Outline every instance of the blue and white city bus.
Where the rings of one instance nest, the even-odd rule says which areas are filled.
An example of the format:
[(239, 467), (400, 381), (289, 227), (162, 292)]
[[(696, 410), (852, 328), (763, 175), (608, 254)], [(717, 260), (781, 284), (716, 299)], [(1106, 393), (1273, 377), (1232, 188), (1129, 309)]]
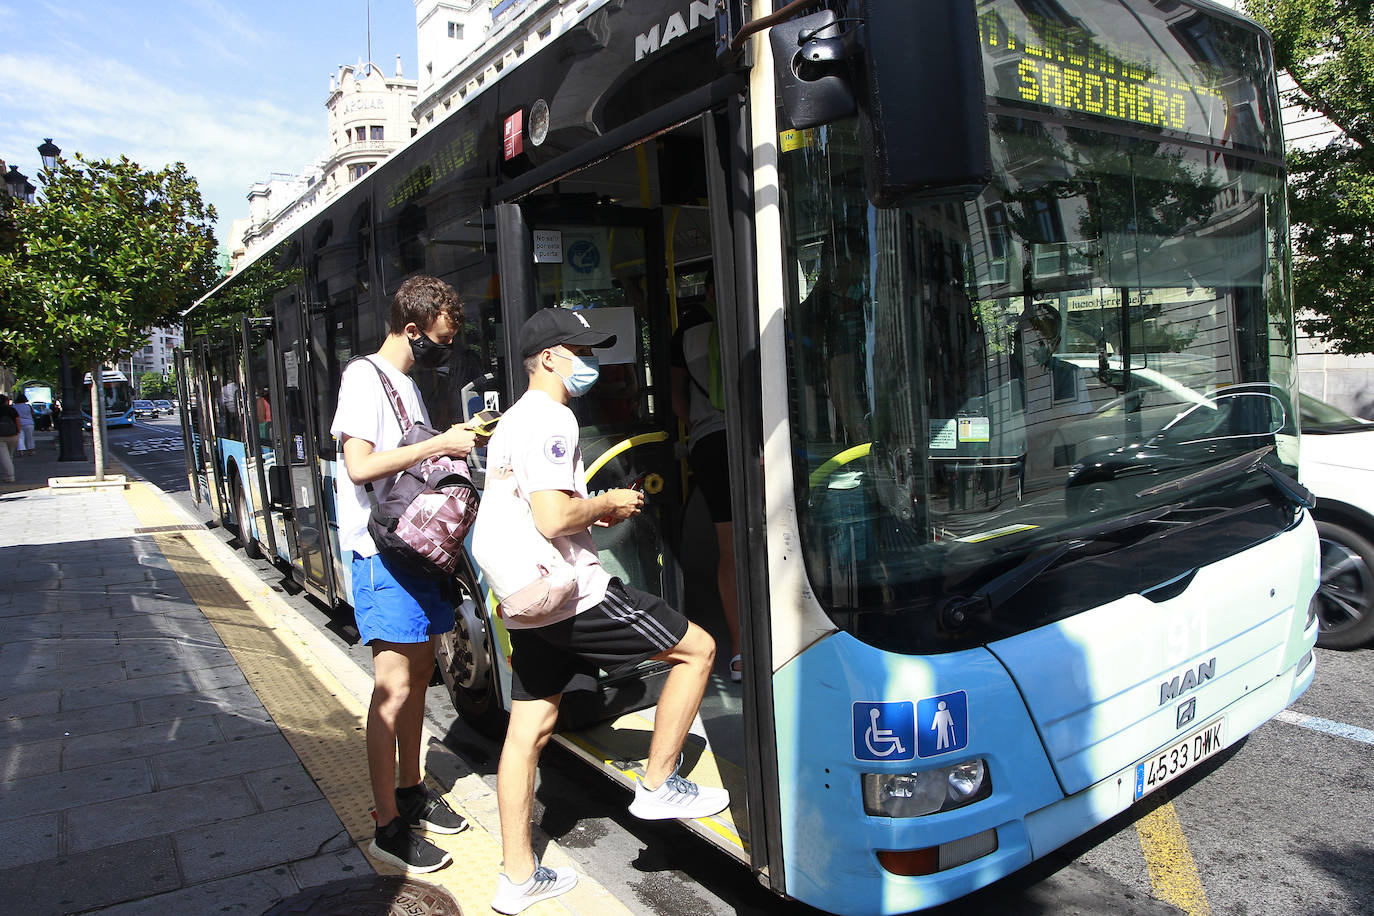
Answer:
[[(467, 316), (450, 364), (416, 376), (437, 427), (513, 402), (525, 387), (512, 331), (539, 306), (570, 307), (618, 336), (597, 388), (575, 405), (592, 490), (646, 480), (647, 513), (597, 535), (604, 565), (631, 584), (659, 593), (719, 634), (713, 530), (686, 468), (668, 386), (672, 333), (715, 276), (743, 645), (744, 683), (714, 678), (686, 756), (692, 779), (732, 790), (730, 810), (685, 826), (735, 857), (778, 893), (836, 913), (896, 913), (937, 905), (989, 884), (1095, 827), (1242, 739), (1304, 692), (1313, 677), (1318, 544), (1299, 475), (1295, 369), (1279, 103), (1268, 36), (1246, 19), (1201, 0), (932, 0), (841, 0), (791, 4), (593, 1), (582, 5), (528, 5), (501, 33), (509, 65), (451, 82), (451, 111), (189, 309), (179, 371), (191, 484), (251, 550), (265, 552), (323, 602), (347, 603), (349, 561), (338, 548), (332, 498), (339, 449), (328, 433), (343, 364), (378, 347), (394, 289), (416, 272), (442, 276), (463, 294)], [(471, 563), (451, 584), (459, 623), (438, 658), (458, 710), (476, 728), (499, 731), (509, 704), (509, 643), (497, 603)], [(565, 698), (560, 743), (625, 787), (640, 777), (662, 666), (649, 665)]]
[[(102, 392), (106, 428), (130, 426), (134, 423), (133, 394), (131, 383), (121, 370), (110, 368), (102, 368)], [(88, 372), (84, 376), (83, 387), (84, 395), (81, 407), (85, 429), (90, 429), (93, 421), (90, 413), (92, 378), (92, 373)]]

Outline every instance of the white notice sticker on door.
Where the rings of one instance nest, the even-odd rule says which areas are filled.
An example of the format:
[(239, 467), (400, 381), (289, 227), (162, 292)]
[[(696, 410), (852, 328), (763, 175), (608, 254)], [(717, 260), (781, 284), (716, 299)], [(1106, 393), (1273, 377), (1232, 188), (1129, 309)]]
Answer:
[(533, 230), (534, 263), (562, 263), (563, 259), (562, 240), (562, 232), (558, 230)]

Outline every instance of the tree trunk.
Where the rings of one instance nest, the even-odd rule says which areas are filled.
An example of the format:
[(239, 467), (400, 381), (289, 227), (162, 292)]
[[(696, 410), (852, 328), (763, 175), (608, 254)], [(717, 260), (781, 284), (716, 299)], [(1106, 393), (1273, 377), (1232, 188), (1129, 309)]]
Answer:
[(103, 481), (105, 464), (104, 443), (105, 422), (103, 364), (98, 361), (92, 365), (92, 411), (92, 433), (96, 481)]

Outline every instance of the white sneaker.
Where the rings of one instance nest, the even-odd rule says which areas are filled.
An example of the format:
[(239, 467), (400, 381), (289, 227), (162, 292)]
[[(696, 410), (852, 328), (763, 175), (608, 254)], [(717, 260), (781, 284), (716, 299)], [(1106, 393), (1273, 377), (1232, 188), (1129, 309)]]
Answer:
[(676, 770), (657, 789), (649, 791), (642, 782), (636, 783), (634, 799), (627, 810), (638, 818), (649, 820), (666, 819), (688, 819), (706, 817), (723, 811), (729, 804), (729, 793), (724, 789), (699, 786), (695, 783), (678, 775)]
[(503, 914), (517, 914), (535, 903), (558, 896), (572, 889), (578, 882), (577, 873), (571, 868), (553, 868), (541, 866), (536, 859), (535, 869), (531, 877), (521, 884), (515, 884), (503, 873), (499, 874), (497, 892), (491, 904), (492, 909)]

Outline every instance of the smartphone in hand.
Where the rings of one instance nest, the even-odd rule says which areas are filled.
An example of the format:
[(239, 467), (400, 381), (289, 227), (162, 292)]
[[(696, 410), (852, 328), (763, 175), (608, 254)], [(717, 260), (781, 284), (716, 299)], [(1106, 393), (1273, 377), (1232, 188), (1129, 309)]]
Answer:
[(490, 437), (494, 430), (501, 416), (501, 412), (496, 410), (484, 409), (473, 415), (471, 421), (473, 431), (478, 435), (484, 437)]

